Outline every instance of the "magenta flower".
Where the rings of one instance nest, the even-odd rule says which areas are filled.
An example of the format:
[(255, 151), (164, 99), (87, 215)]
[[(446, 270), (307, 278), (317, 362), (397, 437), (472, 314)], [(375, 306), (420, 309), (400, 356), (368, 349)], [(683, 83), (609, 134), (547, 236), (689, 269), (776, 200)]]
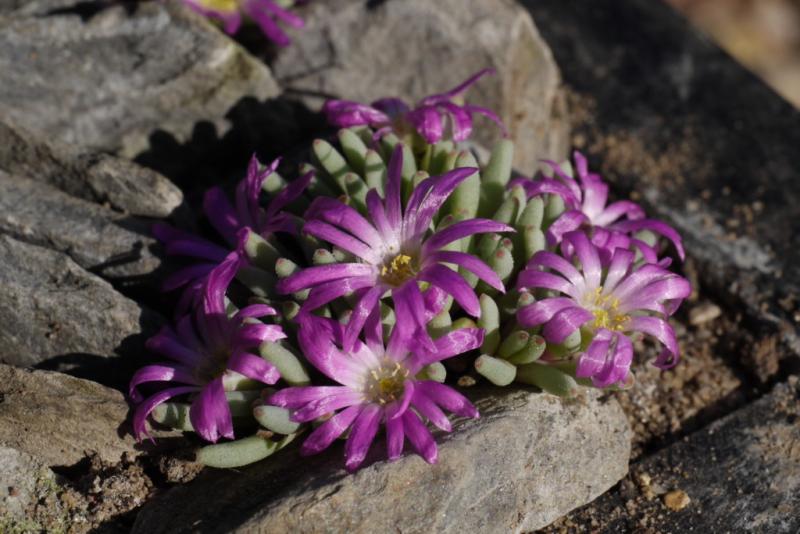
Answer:
[(549, 343), (558, 344), (580, 328), (584, 339), (592, 339), (578, 356), (577, 377), (591, 377), (595, 386), (602, 387), (623, 382), (627, 376), (633, 355), (633, 347), (627, 334), (639, 332), (652, 336), (665, 347), (654, 364), (661, 368), (668, 368), (676, 364), (679, 358), (679, 350), (675, 334), (667, 319), (691, 292), (690, 282), (656, 264), (633, 265), (634, 253), (618, 247), (607, 264), (601, 262), (600, 251), (582, 231), (565, 233), (564, 239), (573, 249), (580, 268), (551, 252), (543, 251), (536, 253), (518, 277), (517, 286), (522, 289), (555, 291), (559, 296), (544, 298), (520, 310), (516, 318), (523, 327), (542, 326), (542, 334)]
[(197, 262), (175, 272), (163, 282), (162, 289), (167, 292), (187, 285), (177, 309), (184, 312), (188, 307), (189, 301), (196, 300), (200, 294), (207, 275), (228, 256), (231, 250), (240, 250), (247, 235), (242, 229), (249, 229), (266, 238), (277, 232), (297, 234), (298, 230), (294, 218), (281, 210), (301, 195), (313, 177), (313, 173), (308, 173), (288, 185), (271, 200), (264, 209), (260, 206), (259, 199), (264, 181), (277, 169), (280, 159), (276, 159), (262, 171), (257, 158), (253, 156), (248, 167), (247, 175), (237, 186), (233, 206), (220, 187), (213, 187), (206, 192), (204, 199), (204, 211), (211, 224), (228, 246), (222, 246), (200, 236), (160, 223), (153, 225), (153, 233), (164, 245), (167, 254), (192, 258)]
[(237, 32), (242, 22), (242, 14), (256, 22), (266, 37), (280, 46), (286, 46), (291, 43), (290, 39), (277, 23), (280, 22), (294, 28), (301, 28), (305, 25), (302, 19), (281, 6), (279, 1), (271, 0), (182, 0), (186, 5), (207, 17), (218, 20), (223, 24), (223, 28), (226, 33), (233, 34)]
[(443, 139), (448, 128), (452, 139), (457, 142), (466, 140), (472, 132), (473, 115), (477, 114), (486, 116), (497, 124), (506, 136), (505, 127), (495, 113), (486, 108), (463, 103), (463, 94), (484, 75), (494, 73), (494, 69), (484, 69), (449, 91), (424, 98), (412, 109), (404, 102), (397, 98), (386, 98), (375, 101), (371, 106), (347, 100), (330, 100), (324, 105), (323, 110), (329, 122), (339, 127), (348, 127), (366, 125), (377, 129), (376, 138), (393, 130), (401, 136), (416, 131), (428, 144), (434, 144)]
[[(504, 292), (504, 286), (496, 273), (482, 261), (470, 254), (442, 249), (449, 243), (477, 233), (514, 231), (510, 226), (485, 219), (462, 220), (429, 236), (429, 228), (435, 214), (459, 183), (477, 171), (473, 168), (462, 168), (422, 181), (412, 192), (404, 211), (401, 207), (402, 148), (398, 146), (391, 157), (387, 174), (387, 193), (384, 201), (375, 190), (370, 190), (366, 199), (370, 221), (354, 209), (336, 200), (322, 197), (315, 200), (306, 215), (305, 232), (354, 255), (359, 261), (310, 267), (280, 281), (277, 288), (280, 293), (291, 293), (308, 288), (313, 288), (303, 306), (307, 312), (351, 292), (357, 292), (358, 300), (347, 326), (344, 348), (351, 350), (361, 328), (384, 294), (391, 292), (396, 315), (412, 317), (421, 333), (425, 331), (425, 310), (429, 310), (419, 286), (422, 281), (452, 296), (465, 312), (476, 317), (481, 314), (478, 297), (463, 277), (445, 264), (456, 264), (468, 270), (492, 287)], [(430, 344), (430, 339), (423, 335), (423, 342)]]
[[(302, 446), (301, 454), (314, 454), (323, 450), (348, 429), (350, 433), (345, 446), (345, 466), (351, 472), (362, 464), (381, 424), (386, 427), (388, 457), (392, 461), (401, 455), (406, 437), (419, 455), (431, 464), (437, 461), (437, 448), (433, 437), (423, 421), (423, 417), (444, 431), (451, 431), (451, 425), (443, 409), (464, 417), (478, 418), (478, 412), (466, 398), (447, 386), (432, 380), (418, 380), (415, 375), (425, 366), (479, 347), (483, 340), (483, 330), (475, 328), (466, 328), (454, 331), (436, 340), (434, 350), (426, 351), (403, 335), (411, 325), (394, 329), (385, 348), (383, 342), (380, 320), (370, 320), (365, 330), (365, 342), (357, 341), (351, 350), (342, 350), (345, 329), (338, 322), (306, 315), (302, 318), (298, 336), (301, 347), (308, 361), (328, 377), (340, 385), (330, 386), (291, 387), (277, 392), (268, 400), (273, 404), (295, 410), (291, 418), (298, 422), (308, 422), (336, 412), (333, 416), (311, 433)], [(406, 319), (398, 314), (398, 324)]]
[(556, 178), (545, 178), (534, 180), (522, 177), (511, 181), (509, 186), (522, 185), (525, 189), (529, 198), (542, 194), (557, 194), (564, 200), (568, 209), (550, 225), (546, 233), (550, 246), (560, 244), (563, 234), (581, 228), (589, 228), (593, 243), (600, 248), (606, 260), (616, 247), (627, 248), (636, 247), (647, 262), (656, 264), (658, 255), (654, 248), (631, 235), (643, 230), (649, 230), (668, 239), (675, 247), (681, 260), (685, 256), (681, 237), (673, 228), (661, 221), (645, 218), (645, 211), (636, 203), (626, 200), (617, 201), (607, 205), (609, 187), (597, 174), (589, 172), (586, 158), (579, 151), (573, 152), (578, 182), (553, 161), (545, 161), (554, 171)]
[[(279, 326), (257, 322), (254, 318), (276, 314), (275, 310), (268, 306), (259, 304), (243, 308), (229, 319), (225, 309), (225, 292), (240, 266), (241, 258), (233, 252), (209, 275), (205, 288), (203, 306), (192, 316), (186, 316), (178, 321), (175, 329), (167, 327), (147, 341), (147, 348), (170, 358), (173, 362), (145, 366), (134, 375), (130, 384), (130, 395), (135, 402), (141, 402), (135, 412), (133, 420), (134, 432), (138, 439), (147, 434), (146, 419), (155, 407), (173, 397), (186, 394), (195, 395), (190, 410), (190, 420), (195, 431), (207, 441), (215, 442), (221, 437), (234, 438), (230, 409), (225, 395), (226, 383), (234, 383), (244, 377), (267, 384), (273, 384), (279, 379), (279, 372), (272, 364), (253, 353), (263, 341), (275, 341), (286, 337)], [(180, 384), (162, 390), (143, 401), (137, 387), (147, 382), (168, 382)]]

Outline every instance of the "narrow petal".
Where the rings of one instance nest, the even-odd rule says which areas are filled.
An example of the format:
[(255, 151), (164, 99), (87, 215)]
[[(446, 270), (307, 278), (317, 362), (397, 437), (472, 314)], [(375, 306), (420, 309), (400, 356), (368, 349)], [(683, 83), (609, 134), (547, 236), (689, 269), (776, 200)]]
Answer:
[(236, 233), (243, 225), (239, 220), (235, 212), (224, 191), (219, 187), (213, 187), (204, 194), (203, 209), (205, 214), (216, 231), (230, 244), (235, 242)]
[(618, 248), (614, 251), (603, 285), (603, 294), (609, 294), (614, 291), (620, 281), (625, 277), (629, 270), (635, 257), (634, 253), (629, 250)]
[(302, 386), (300, 387), (290, 387), (282, 389), (274, 393), (268, 398), (268, 402), (273, 405), (292, 409), (298, 408), (306, 404), (330, 397), (353, 391), (345, 386)]
[(422, 416), (426, 418), (439, 429), (449, 432), (452, 430), (452, 426), (446, 414), (423, 392), (417, 392), (413, 399), (413, 406)]
[(353, 347), (368, 317), (378, 305), (378, 303), (385, 290), (382, 284), (369, 289), (361, 297), (354, 308), (346, 327), (343, 348), (346, 351), (350, 351)]
[(463, 417), (478, 418), (479, 414), (476, 408), (470, 403), (468, 399), (450, 387), (435, 381), (429, 380), (416, 382), (417, 390), (422, 392), (435, 403), (446, 410)]
[(207, 441), (214, 443), (222, 436), (230, 439), (234, 438), (233, 428), (230, 408), (226, 398), (221, 377), (212, 381), (203, 387), (199, 395), (192, 404), (190, 410), (190, 420), (196, 433)]
[(556, 313), (565, 308), (573, 307), (577, 304), (573, 299), (562, 297), (551, 297), (533, 303), (520, 309), (517, 313), (517, 319), (520, 325), (527, 328), (542, 325), (551, 319)]
[(277, 287), (278, 292), (282, 294), (288, 294), (331, 281), (354, 277), (369, 276), (375, 274), (375, 268), (371, 265), (360, 263), (336, 263), (338, 264), (322, 265), (306, 268), (278, 282)]
[(202, 357), (199, 353), (184, 345), (176, 336), (175, 332), (170, 327), (163, 327), (159, 333), (153, 336), (146, 341), (146, 348), (150, 351), (156, 352), (175, 360), (189, 367), (193, 367)]
[(298, 409), (292, 414), (291, 419), (296, 422), (309, 422), (336, 411), (337, 410), (355, 405), (359, 405), (364, 403), (364, 396), (360, 392), (347, 388), (343, 389), (313, 401)]
[(150, 382), (176, 382), (194, 385), (200, 385), (190, 369), (182, 366), (160, 364), (162, 365), (147, 365), (138, 370), (133, 376), (129, 385), (129, 394), (134, 402), (140, 402), (142, 397), (136, 389), (139, 384)]
[(415, 413), (409, 410), (404, 413), (402, 420), (405, 434), (413, 447), (422, 458), (427, 462), (431, 464), (437, 463), (438, 453), (435, 441), (430, 432)]
[(347, 440), (345, 447), (345, 465), (348, 471), (355, 471), (363, 462), (374, 438), (377, 433), (383, 413), (382, 409), (376, 405), (367, 405), (358, 416), (353, 423), (351, 433)]
[(616, 383), (623, 383), (628, 374), (633, 357), (633, 346), (630, 340), (626, 336), (616, 333), (614, 337), (615, 344), (610, 355), (607, 359), (604, 367), (592, 377), (593, 385), (599, 388), (604, 388)]
[(313, 431), (304, 442), (301, 448), (301, 454), (306, 455), (316, 454), (327, 448), (331, 443), (345, 432), (364, 409), (362, 405), (354, 405), (337, 414)]
[(532, 289), (537, 288), (554, 290), (568, 295), (574, 299), (579, 299), (581, 292), (567, 280), (551, 273), (527, 269), (519, 274), (517, 282), (518, 289)]
[(547, 229), (548, 244), (552, 246), (558, 245), (562, 240), (565, 233), (576, 230), (589, 221), (587, 217), (582, 211), (576, 210), (570, 210), (561, 214)]
[(276, 315), (277, 311), (271, 306), (264, 304), (252, 304), (241, 309), (234, 315), (233, 322), (239, 322), (243, 319), (248, 318), (258, 318), (266, 316)]
[(400, 229), (402, 222), (401, 193), (401, 179), (403, 164), (403, 154), (402, 145), (398, 144), (394, 149), (390, 159), (387, 171), (387, 178), (385, 204), (386, 217), (391, 228)]
[(450, 243), (459, 239), (479, 233), (489, 233), (514, 232), (513, 228), (505, 224), (486, 219), (475, 218), (455, 223), (437, 232), (427, 239), (423, 245), (422, 251), (424, 255), (432, 254)]
[(301, 196), (312, 180), (315, 175), (314, 171), (310, 171), (291, 182), (276, 195), (271, 200), (267, 206), (265, 212), (266, 220), (270, 221), (285, 207)]
[[(466, 179), (478, 172), (478, 168), (465, 167), (452, 170), (435, 178), (432, 185), (431, 190), (424, 198), (416, 211), (416, 218), (413, 229), (414, 235), (422, 234), (428, 229), (434, 216), (459, 184), (460, 184)], [(410, 211), (408, 207), (406, 212)]]
[(593, 339), (590, 343), (585, 352), (579, 357), (576, 369), (576, 376), (582, 378), (590, 378), (595, 375), (605, 366), (611, 341), (612, 333), (606, 329), (598, 329)]
[(176, 387), (163, 390), (153, 395), (137, 406), (133, 416), (133, 425), (134, 434), (137, 440), (141, 440), (143, 436), (149, 436), (147, 430), (146, 420), (150, 413), (159, 405), (176, 396), (196, 391), (198, 391), (199, 387)]
[(353, 236), (342, 231), (330, 224), (317, 220), (306, 221), (302, 231), (308, 234), (328, 242), (370, 263), (377, 264), (382, 260), (381, 255), (374, 249), (367, 244)]
[(584, 324), (594, 318), (594, 315), (589, 311), (583, 308), (577, 307), (570, 307), (558, 311), (545, 325), (543, 329), (543, 335), (548, 342), (558, 344), (563, 342), (567, 337), (578, 329)]
[(417, 107), (406, 116), (411, 123), (428, 144), (434, 144), (441, 140), (444, 132), (444, 128), (442, 118), (438, 110), (433, 106), (427, 106)]
[(274, 342), (287, 337), (279, 325), (259, 323), (245, 324), (237, 330), (235, 338), (234, 345), (242, 347), (256, 347), (265, 342)]
[(460, 328), (460, 329), (452, 331), (434, 340), (435, 350), (430, 351), (420, 347), (412, 349), (415, 359), (416, 367), (410, 370), (416, 372), (424, 366), (479, 348), (483, 342), (484, 336), (484, 330), (480, 328)]
[(414, 380), (407, 380), (405, 381), (403, 394), (400, 399), (393, 402), (386, 407), (385, 414), (385, 418), (387, 421), (396, 419), (402, 416), (408, 408), (409, 405), (415, 397), (415, 384)]
[(253, 354), (242, 352), (235, 352), (230, 358), (228, 362), (227, 368), (254, 380), (267, 384), (275, 384), (280, 377), (280, 373), (274, 365), (260, 357)]
[(554, 270), (564, 277), (582, 293), (586, 286), (584, 276), (568, 261), (560, 256), (548, 251), (538, 251), (527, 264), (526, 268), (531, 269), (537, 267), (545, 267)]
[(639, 331), (652, 336), (664, 345), (665, 349), (661, 353), (654, 363), (655, 366), (664, 369), (670, 368), (677, 364), (679, 360), (679, 349), (676, 336), (673, 329), (666, 320), (654, 317), (634, 317), (626, 327), (626, 331)]
[(471, 272), (490, 286), (505, 294), (505, 289), (503, 284), (496, 272), (480, 259), (472, 254), (454, 251), (439, 251), (425, 258), (425, 265), (435, 262), (452, 263), (458, 265)]
[(461, 275), (446, 267), (439, 265), (435, 265), (426, 268), (418, 274), (419, 279), (429, 282), (450, 293), (465, 312), (474, 317), (480, 317), (480, 304), (477, 296), (474, 291)]
[(581, 265), (581, 269), (586, 285), (586, 290), (591, 291), (601, 286), (602, 267), (597, 249), (589, 240), (586, 234), (579, 231), (566, 233), (564, 239), (570, 243), (573, 247), (576, 255)]
[(382, 237), (372, 224), (353, 208), (337, 200), (326, 197), (317, 197), (307, 211), (305, 216), (306, 220), (313, 219), (320, 220), (345, 230), (372, 248), (380, 248), (383, 243)]
[(612, 228), (625, 232), (637, 232), (643, 230), (648, 230), (665, 237), (672, 242), (676, 249), (681, 260), (685, 260), (685, 251), (683, 247), (681, 236), (672, 227), (661, 221), (649, 219), (642, 219), (633, 221), (623, 221), (615, 224)]
[(313, 288), (307, 299), (303, 304), (303, 309), (307, 311), (312, 311), (340, 297), (354, 292), (367, 287), (371, 287), (378, 284), (381, 294), (386, 291), (386, 286), (381, 282), (377, 281), (377, 276), (359, 276), (322, 283)]
[(387, 420), (385, 424), (386, 431), (387, 451), (388, 460), (393, 461), (397, 459), (401, 456), (403, 449), (405, 437), (404, 430), (404, 426), (402, 418), (391, 420)]

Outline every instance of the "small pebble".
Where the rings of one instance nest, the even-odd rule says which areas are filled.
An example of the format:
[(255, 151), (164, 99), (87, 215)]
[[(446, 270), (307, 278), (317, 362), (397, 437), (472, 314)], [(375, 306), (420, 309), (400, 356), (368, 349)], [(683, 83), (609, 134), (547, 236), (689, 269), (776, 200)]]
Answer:
[(702, 303), (692, 308), (689, 313), (689, 321), (691, 325), (698, 326), (712, 321), (721, 315), (721, 311), (720, 307), (712, 303)]
[(464, 375), (459, 378), (457, 382), (457, 386), (464, 388), (471, 387), (475, 385), (476, 381), (473, 377), (468, 375)]
[(679, 511), (684, 509), (690, 504), (691, 500), (687, 493), (682, 490), (672, 490), (664, 496), (664, 503), (666, 507), (673, 511)]

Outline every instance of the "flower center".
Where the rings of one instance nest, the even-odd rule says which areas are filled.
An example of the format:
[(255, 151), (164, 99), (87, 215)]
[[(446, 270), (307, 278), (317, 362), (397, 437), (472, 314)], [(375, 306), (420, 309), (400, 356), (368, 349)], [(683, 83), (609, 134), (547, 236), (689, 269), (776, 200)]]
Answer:
[(416, 274), (412, 265), (412, 257), (401, 253), (393, 257), (388, 263), (384, 263), (381, 269), (381, 276), (384, 282), (397, 287), (415, 276)]
[(591, 310), (595, 318), (593, 324), (593, 328), (602, 328), (613, 331), (620, 331), (624, 329), (626, 324), (631, 318), (627, 315), (619, 312), (618, 310), (620, 303), (619, 299), (611, 295), (602, 295), (603, 287), (598, 287), (588, 300), (587, 304), (593, 309)]
[(386, 360), (378, 367), (370, 371), (366, 381), (365, 393), (368, 399), (381, 405), (385, 405), (397, 400), (402, 396), (405, 389), (405, 382), (410, 372), (403, 365), (398, 362)]
[(239, 0), (200, 0), (200, 4), (207, 9), (224, 12), (231, 12), (239, 10)]
[(200, 363), (198, 365), (195, 370), (195, 376), (203, 383), (207, 383), (223, 375), (227, 369), (228, 360), (230, 355), (228, 351), (220, 350), (211, 354)]

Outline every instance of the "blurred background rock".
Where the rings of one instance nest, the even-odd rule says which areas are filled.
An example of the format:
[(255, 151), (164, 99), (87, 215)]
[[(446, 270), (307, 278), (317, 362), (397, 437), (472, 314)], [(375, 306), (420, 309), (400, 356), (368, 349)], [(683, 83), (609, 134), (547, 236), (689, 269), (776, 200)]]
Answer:
[(684, 14), (694, 25), (714, 38), (722, 47), (761, 77), (779, 93), (796, 107), (800, 109), (800, 0), (667, 0), (667, 2)]

